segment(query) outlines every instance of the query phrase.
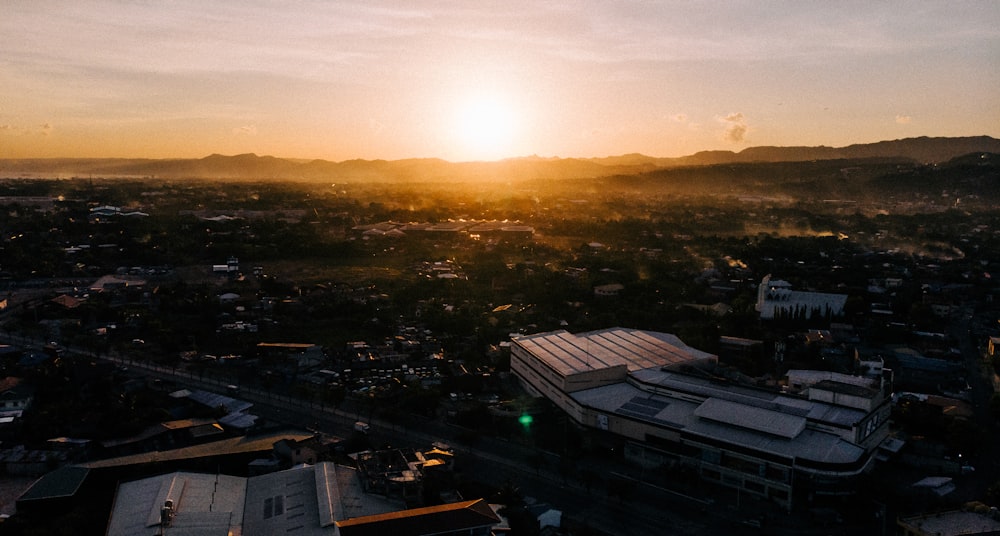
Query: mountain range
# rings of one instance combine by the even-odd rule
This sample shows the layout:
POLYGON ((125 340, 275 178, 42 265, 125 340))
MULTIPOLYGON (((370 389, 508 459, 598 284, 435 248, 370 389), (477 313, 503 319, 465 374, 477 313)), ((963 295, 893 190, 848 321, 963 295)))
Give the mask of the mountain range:
POLYGON ((0 177, 151 177, 167 179, 199 178, 204 179, 329 181, 336 182, 393 182, 587 178, 629 175, 682 167, 761 162, 799 162, 847 159, 888 159, 919 164, 938 164, 970 153, 1000 153, 1000 140, 987 136, 969 137, 921 137, 839 147, 782 147, 766 146, 752 147, 739 151, 705 151, 682 157, 662 158, 636 154, 597 158, 522 157, 489 162, 449 162, 441 159, 365 160, 350 160, 339 162, 320 160, 305 161, 250 154, 227 156, 215 154, 199 159, 59 158, 47 159, 0 159, 0 177))

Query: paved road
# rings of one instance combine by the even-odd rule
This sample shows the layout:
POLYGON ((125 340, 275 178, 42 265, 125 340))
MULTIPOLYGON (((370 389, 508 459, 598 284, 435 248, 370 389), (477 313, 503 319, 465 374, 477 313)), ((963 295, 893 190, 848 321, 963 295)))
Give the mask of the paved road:
MULTIPOLYGON (((763 530, 743 524, 742 520, 760 513, 737 508, 731 504, 714 504, 701 498, 687 496, 640 481, 641 476, 633 467, 611 460, 586 460, 587 467, 599 477, 588 485, 575 471, 559 473, 557 457, 522 444, 483 436, 472 445, 460 442, 461 430, 439 421, 410 417, 405 424, 367 418, 367 409, 349 400, 337 408, 246 385, 240 386, 237 394, 229 392, 230 378, 197 375, 180 368, 164 367, 115 355, 100 357, 128 368, 131 372, 189 388, 218 392, 254 403, 253 413, 268 421, 304 428, 316 428, 325 433, 345 437, 353 433, 353 423, 361 417, 371 425, 369 438, 376 447, 385 444, 423 448, 435 441, 445 441, 456 448, 457 467, 464 477, 498 487, 509 481, 519 488, 522 494, 548 504, 576 522, 606 534, 639 536, 671 534, 696 536, 722 534, 835 534, 825 528, 813 527, 792 516, 779 516, 763 530), (626 497, 609 496, 607 482, 612 477, 628 483, 626 497), (527 461, 539 458, 550 460, 540 464, 527 461)), ((38 347, 42 342, 15 337, 9 337, 12 343, 38 347)), ((91 352, 78 348, 66 348, 67 353, 98 357, 91 352)))

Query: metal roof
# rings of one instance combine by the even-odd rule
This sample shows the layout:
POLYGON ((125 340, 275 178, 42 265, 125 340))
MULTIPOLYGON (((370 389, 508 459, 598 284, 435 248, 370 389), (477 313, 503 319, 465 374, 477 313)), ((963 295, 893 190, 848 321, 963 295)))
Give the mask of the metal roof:
POLYGON ((37 480, 18 498, 18 502, 37 500, 43 500, 61 497, 71 497, 77 493, 89 473, 89 469, 77 466, 65 466, 46 474, 37 480))
POLYGON ((933 534, 943 536, 953 536, 983 534, 995 534, 1000 533, 1000 522, 989 514, 970 511, 959 511, 938 512, 907 518, 901 518, 898 523, 906 529, 922 534, 933 534))
POLYGON ((611 328, 587 333, 575 334, 562 330, 515 338, 514 342, 564 376, 577 373, 625 365, 630 372, 643 369, 677 365, 703 359, 714 359, 715 355, 692 348, 672 334, 621 328, 611 328))
MULTIPOLYGON (((801 405, 791 405, 787 399, 779 405, 770 405, 775 397, 773 393, 762 392, 762 397, 743 396, 737 399, 728 400, 717 398, 702 410, 703 417, 697 411, 711 398, 687 393, 677 397, 651 393, 626 382, 574 392, 569 395, 583 406, 612 415, 619 415, 660 427, 756 450, 788 458, 799 458, 823 462, 844 464, 856 461, 864 455, 864 449, 844 440, 836 434, 815 430, 804 426, 796 435, 790 435, 799 419, 804 423, 814 413, 822 415, 832 414, 841 419, 845 416, 832 410, 839 409, 827 403, 796 399, 801 405), (781 418, 775 425, 774 414, 792 410, 787 421, 781 418), (736 411, 739 415, 728 418, 721 414, 728 410, 736 411), (762 405, 770 409, 765 412, 754 411, 762 405)), ((855 419, 864 412, 849 410, 855 419)))
POLYGON ((326 462, 313 465, 301 465, 287 470, 249 478, 224 475, 178 472, 124 483, 119 486, 107 532, 108 536, 126 536, 159 534, 163 507, 168 500, 172 501, 174 514, 166 533, 178 536, 235 536, 265 534, 331 535, 337 533, 336 522, 357 519, 378 519, 382 515, 399 511, 402 504, 380 496, 365 493, 355 469, 326 462))
POLYGON ((270 453, 273 449, 273 444, 282 439, 304 440, 313 437, 312 433, 293 431, 280 431, 278 432, 248 436, 239 436, 177 449, 136 454, 81 463, 81 467, 91 468, 114 467, 139 464, 162 462, 172 460, 197 459, 202 457, 242 453, 270 453))
POLYGON ((632 373, 631 377, 643 384, 647 384, 653 387, 689 393, 700 400, 712 397, 804 417, 812 420, 825 422, 843 427, 850 427, 860 421, 867 413, 861 410, 793 396, 731 383, 723 383, 711 379, 651 369, 632 373))
POLYGON ((186 536, 238 536, 242 534, 242 523, 246 479, 227 475, 178 472, 124 483, 119 486, 112 511, 107 532, 107 536, 132 536, 146 534, 156 534, 161 524, 161 510, 169 499, 172 503, 173 515, 170 522, 171 534, 182 534, 186 536))
POLYGON ((694 415, 703 419, 707 419, 726 424, 782 437, 790 439, 796 437, 805 429, 806 419, 802 417, 758 407, 746 405, 716 398, 709 398, 694 410, 694 415))
POLYGON ((338 523, 342 536, 379 536, 390 534, 397 536, 409 536, 458 533, 472 533, 473 529, 493 526, 501 521, 499 517, 482 498, 468 501, 400 511, 350 520, 338 523))

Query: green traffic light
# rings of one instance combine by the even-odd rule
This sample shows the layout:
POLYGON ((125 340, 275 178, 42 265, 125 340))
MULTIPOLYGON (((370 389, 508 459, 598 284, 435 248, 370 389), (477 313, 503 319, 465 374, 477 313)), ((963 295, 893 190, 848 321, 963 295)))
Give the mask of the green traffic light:
POLYGON ((518 419, 521 425, 525 427, 527 427, 531 425, 533 421, 533 417, 531 415, 527 414, 522 414, 518 419))

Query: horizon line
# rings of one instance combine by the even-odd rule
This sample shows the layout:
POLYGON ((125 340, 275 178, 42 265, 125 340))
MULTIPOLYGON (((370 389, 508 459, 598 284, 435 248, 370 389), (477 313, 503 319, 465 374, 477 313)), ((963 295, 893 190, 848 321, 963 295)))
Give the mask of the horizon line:
POLYGON ((847 145, 836 146, 830 145, 749 145, 738 150, 728 149, 705 149, 677 156, 659 156, 636 152, 631 152, 598 156, 544 156, 535 154, 505 157, 489 160, 449 160, 442 157, 428 156, 416 156, 397 158, 364 158, 360 157, 335 160, 324 158, 295 157, 279 156, 249 152, 226 154, 215 152, 202 156, 183 157, 179 156, 157 157, 129 156, 48 156, 2 157, 0 161, 49 160, 141 160, 156 161, 201 160, 216 156, 230 158, 245 156, 252 156, 258 158, 270 158, 299 163, 321 162, 340 163, 356 161, 371 162, 395 162, 413 160, 434 160, 454 164, 479 164, 498 163, 516 160, 596 160, 637 156, 654 159, 680 159, 704 153, 725 153, 738 154, 749 149, 762 148, 786 149, 793 148, 818 149, 841 149, 861 145, 871 145, 881 143, 925 139, 946 139, 985 138, 1000 140, 987 134, 960 136, 931 136, 927 135, 890 139, 885 139, 872 142, 858 142, 847 145))

